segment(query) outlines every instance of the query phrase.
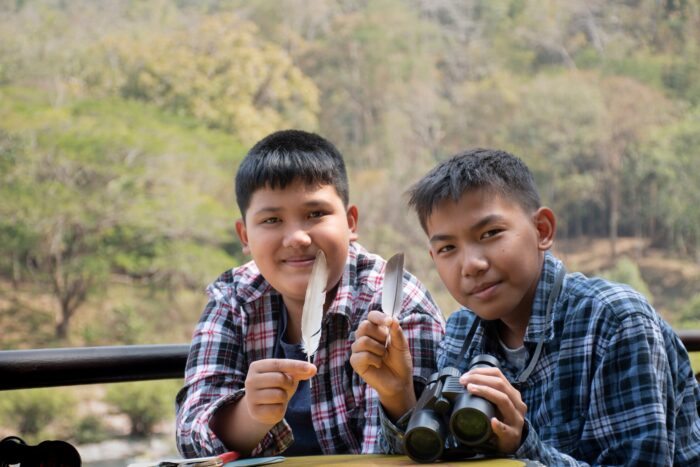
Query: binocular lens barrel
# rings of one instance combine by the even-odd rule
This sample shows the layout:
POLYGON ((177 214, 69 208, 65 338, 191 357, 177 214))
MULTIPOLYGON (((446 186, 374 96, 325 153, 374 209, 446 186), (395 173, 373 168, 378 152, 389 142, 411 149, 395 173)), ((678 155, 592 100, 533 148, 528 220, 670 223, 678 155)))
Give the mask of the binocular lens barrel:
POLYGON ((492 433, 491 426, 491 418, 495 416, 495 409, 493 405, 485 399, 465 392, 456 399, 450 420, 450 430, 458 440, 466 445, 473 446, 479 445, 489 439, 492 433))
MULTIPOLYGON (((423 463, 435 462, 445 454, 445 458, 457 456, 468 457, 480 453, 492 452, 495 448, 489 444, 492 434, 491 419, 496 416, 496 408, 492 403, 481 397, 470 394, 459 381, 462 372, 457 367, 446 367, 431 375, 428 384, 420 397, 410 418, 403 442, 404 450, 413 461, 423 463)), ((498 360, 491 355, 481 354, 471 358, 469 368, 492 367, 498 368, 498 360)))
POLYGON ((413 461, 424 463, 431 463, 439 459, 442 454, 445 443, 446 433, 447 429, 440 415, 430 410, 425 410, 416 414, 411 419, 405 435, 404 444, 407 454, 413 461))

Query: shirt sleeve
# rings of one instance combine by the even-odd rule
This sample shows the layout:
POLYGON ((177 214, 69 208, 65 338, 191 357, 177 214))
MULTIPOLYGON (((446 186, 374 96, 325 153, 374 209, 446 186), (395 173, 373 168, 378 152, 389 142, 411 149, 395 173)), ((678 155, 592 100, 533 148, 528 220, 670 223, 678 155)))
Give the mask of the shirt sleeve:
POLYGON ((405 273, 404 296, 401 313, 399 317, 399 323, 408 341, 411 355, 413 360, 413 374, 414 380, 424 387, 432 373, 436 372, 437 364, 437 352, 445 333, 445 322, 441 312, 424 286, 413 276, 405 273))
MULTIPOLYGON (((176 397, 176 435, 178 448, 183 457, 195 457, 221 454, 229 450, 211 429, 210 423, 215 412, 225 405, 238 401, 244 394, 244 385, 248 365, 243 347, 243 336, 244 318, 242 314, 221 291, 215 288, 210 288, 210 299, 195 330, 189 353, 185 374, 185 384, 176 397)), ((285 449, 292 441, 291 428, 284 422, 280 422, 268 432, 251 454, 253 456, 277 453, 285 449)))
MULTIPOLYGON (((664 347, 663 336, 657 322, 646 313, 629 314, 620 321, 616 329, 604 331, 610 339, 602 339, 598 347, 606 349, 600 352, 600 361, 592 371, 592 375, 587 413, 580 414, 584 419, 582 432, 567 432, 567 426, 558 427, 560 437, 578 439, 576 451, 582 453, 598 453, 591 465, 673 465, 672 427, 667 427, 667 421, 675 417, 674 396, 668 397, 673 388, 669 387, 670 371, 664 347)), ((590 464, 576 459, 576 453, 568 455, 543 442, 528 421, 528 432, 526 438, 516 453, 517 457, 535 459, 547 465, 573 465, 582 466, 590 464)), ((572 426, 581 426, 575 422, 572 426)))
POLYGON ((381 429, 379 439, 380 447, 382 452, 388 454, 404 454, 405 452, 403 444, 405 433, 407 429, 408 423, 413 412, 413 409, 409 410, 406 414, 402 415, 394 424, 383 409, 380 403, 380 423, 381 429))

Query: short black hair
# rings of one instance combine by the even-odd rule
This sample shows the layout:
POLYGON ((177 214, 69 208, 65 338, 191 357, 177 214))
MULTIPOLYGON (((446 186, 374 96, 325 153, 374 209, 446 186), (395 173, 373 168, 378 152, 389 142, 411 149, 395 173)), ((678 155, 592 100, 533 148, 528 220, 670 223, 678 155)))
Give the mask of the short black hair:
POLYGON ((260 188, 266 187, 283 189, 296 181, 301 181, 308 186, 333 185, 346 207, 349 200, 349 190, 346 169, 342 154, 332 143, 317 134, 291 129, 276 132, 267 136, 254 145, 243 159, 238 169, 235 181, 236 197, 241 215, 244 219, 253 193, 260 188))
POLYGON ((541 206, 540 199, 532 173, 521 159, 507 152, 500 150, 476 148, 458 154, 440 163, 408 190, 409 206, 416 210, 423 230, 427 232, 427 220, 437 205, 448 198, 457 202, 465 192, 476 189, 486 189, 510 198, 519 204, 527 211, 535 211, 541 206))

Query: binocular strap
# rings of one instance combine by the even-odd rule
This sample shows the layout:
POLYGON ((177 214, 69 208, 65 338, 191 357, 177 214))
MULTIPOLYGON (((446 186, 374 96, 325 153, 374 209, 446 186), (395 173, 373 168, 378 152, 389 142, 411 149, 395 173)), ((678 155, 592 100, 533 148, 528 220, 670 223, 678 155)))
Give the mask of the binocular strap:
POLYGON ((557 271, 553 287, 550 292, 546 306, 544 322, 545 323, 535 350, 529 363, 516 379, 515 383, 524 383, 528 378, 534 369, 541 353, 546 335, 547 326, 551 315, 551 311, 556 300, 560 292, 566 272, 566 268, 562 265, 557 271))

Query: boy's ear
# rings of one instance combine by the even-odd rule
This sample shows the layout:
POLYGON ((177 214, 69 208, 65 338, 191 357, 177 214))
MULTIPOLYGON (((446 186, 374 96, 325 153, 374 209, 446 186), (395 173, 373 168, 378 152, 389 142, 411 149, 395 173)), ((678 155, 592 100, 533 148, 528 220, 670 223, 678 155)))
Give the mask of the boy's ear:
POLYGON ((237 219, 235 224, 236 232, 241 243, 242 247, 242 252, 246 255, 250 255, 250 249, 248 243, 247 230, 244 221, 241 219, 237 219))
POLYGON ((347 219, 348 225, 350 232, 350 242, 358 240, 358 231, 357 233, 359 215, 358 208, 354 205, 350 205, 347 210, 347 219))
POLYGON ((552 210, 546 207, 540 207, 534 215, 534 220, 538 235, 538 246, 541 251, 544 251, 550 249, 554 240, 556 228, 556 219, 552 210))

